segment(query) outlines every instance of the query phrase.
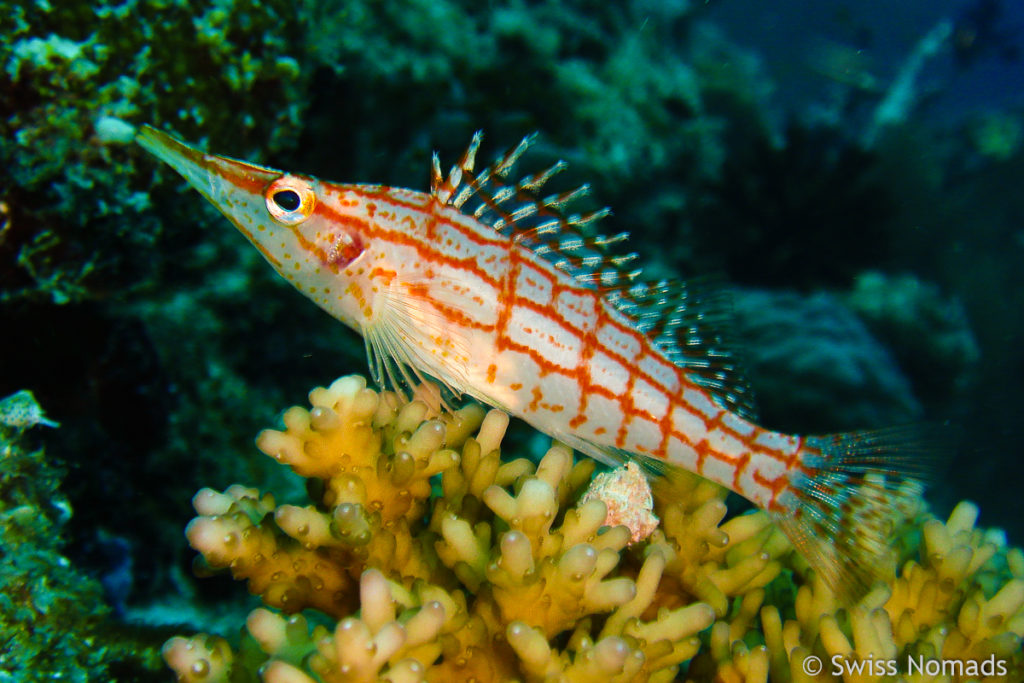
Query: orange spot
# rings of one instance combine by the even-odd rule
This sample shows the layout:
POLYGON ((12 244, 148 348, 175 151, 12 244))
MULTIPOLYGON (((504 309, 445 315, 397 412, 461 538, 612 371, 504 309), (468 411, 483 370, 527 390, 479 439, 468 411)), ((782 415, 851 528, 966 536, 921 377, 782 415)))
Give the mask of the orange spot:
POLYGON ((540 404, 542 397, 542 393, 539 387, 535 386, 531 389, 532 396, 532 400, 530 404, 526 407, 526 412, 535 412, 538 408, 540 404))
POLYGON ((496 364, 491 364, 487 370, 487 383, 493 384, 495 380, 496 376, 496 364))
POLYGON ((385 281, 388 285, 397 276, 397 272, 393 270, 385 269, 379 267, 375 267, 370 271, 369 276, 371 278, 378 278, 385 281))
POLYGON ((351 296, 356 300, 363 312, 368 317, 370 317, 371 312, 368 306, 362 289, 354 282, 349 285, 346 291, 347 294, 351 296))

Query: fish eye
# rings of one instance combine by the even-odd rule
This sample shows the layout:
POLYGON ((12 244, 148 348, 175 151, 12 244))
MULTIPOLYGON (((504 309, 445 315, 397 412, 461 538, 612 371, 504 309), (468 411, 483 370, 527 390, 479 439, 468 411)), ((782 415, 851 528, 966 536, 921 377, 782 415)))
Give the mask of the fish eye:
POLYGON ((282 210, 291 212, 298 208, 300 204, 300 199, 298 194, 294 190, 286 189, 276 191, 272 196, 274 203, 282 210))
POLYGON ((311 185, 308 181, 292 176, 283 176, 270 184, 265 193, 265 200, 268 211, 275 220, 285 225, 295 225, 305 220, 312 214, 316 201, 315 193, 311 185))

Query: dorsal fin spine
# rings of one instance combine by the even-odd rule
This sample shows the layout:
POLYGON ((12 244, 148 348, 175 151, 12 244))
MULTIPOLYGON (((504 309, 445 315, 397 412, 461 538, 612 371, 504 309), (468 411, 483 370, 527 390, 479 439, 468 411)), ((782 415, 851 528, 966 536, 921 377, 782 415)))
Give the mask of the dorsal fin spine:
POLYGON ((436 196, 438 195, 443 179, 440 163, 440 159, 438 154, 435 151, 432 156, 431 177, 431 193, 436 196))
POLYGON ((574 235, 565 237, 561 242, 560 246, 563 251, 571 252, 583 248, 585 243, 582 237, 583 236, 574 235))
POLYGON ((506 186, 501 188, 493 194, 493 196, 495 203, 500 205, 515 195, 515 188, 512 186, 506 186))
MULTIPOLYGON (((604 207, 578 216, 573 223, 580 226, 584 226, 608 216, 612 213, 609 207, 604 207)), ((619 233, 622 234, 629 234, 627 233, 619 233)))
MULTIPOLYGON (((432 193, 444 204, 450 204, 459 209, 466 199, 463 178, 471 174, 475 165, 475 159, 483 137, 482 131, 477 131, 457 164, 452 167, 447 178, 435 188, 432 181, 432 193)), ((440 165, 435 152, 432 173, 432 179, 440 178, 440 165)))
MULTIPOLYGON (((476 154, 481 144, 483 135, 482 131, 477 131, 474 135, 469 145, 463 155, 458 165, 459 175, 460 182, 463 171, 467 174, 471 174, 475 165, 475 160, 476 154)), ((456 182, 451 185, 455 187, 460 183, 456 182)), ((454 174, 456 169, 452 168, 452 174, 454 174)))
POLYGON ((544 170, 535 174, 526 177, 519 182, 516 186, 519 190, 533 192, 538 190, 549 181, 552 177, 566 168, 567 164, 560 160, 544 170))
POLYGON ((562 209, 565 205, 577 199, 584 197, 590 192, 590 188, 589 184, 584 184, 574 189, 555 194, 550 195, 542 200, 542 204, 546 207, 558 210, 562 209))
POLYGON ((518 221, 533 215, 537 213, 538 207, 534 204, 528 204, 512 213, 510 218, 514 221, 518 221))
POLYGON ((499 177, 504 178, 510 171, 514 165, 526 150, 532 145, 536 138, 537 133, 535 132, 523 138, 516 147, 502 156, 493 168, 493 174, 499 177))

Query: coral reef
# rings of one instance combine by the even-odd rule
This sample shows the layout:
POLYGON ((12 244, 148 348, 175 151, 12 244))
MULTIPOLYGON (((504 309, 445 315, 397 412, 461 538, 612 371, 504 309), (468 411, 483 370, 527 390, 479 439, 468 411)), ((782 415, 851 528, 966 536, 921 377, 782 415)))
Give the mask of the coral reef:
POLYGON ((734 296, 738 333, 737 338, 742 339, 754 389, 761 399, 762 416, 766 423, 786 431, 808 433, 824 432, 830 429, 878 426, 909 421, 920 415, 921 409, 908 381, 888 350, 869 333, 863 322, 836 296, 824 293, 805 295, 794 292, 742 289, 736 291, 734 296))
POLYGON ((137 638, 113 632, 101 584, 75 567, 63 552, 62 532, 72 515, 71 506, 58 489, 61 473, 42 449, 29 448, 26 430, 37 424, 55 425, 40 418, 41 411, 26 389, 7 399, 28 396, 32 406, 26 423, 24 411, 25 400, 2 415, 13 419, 0 421, 0 587, 0 680, 32 682, 58 679, 77 682, 111 679, 115 670, 127 679, 128 673, 155 669, 159 662, 158 650, 152 643, 147 646, 137 638))
POLYGON ((980 350, 961 301, 951 297, 944 297, 937 286, 910 274, 891 275, 876 271, 867 271, 858 275, 851 290, 844 301, 892 352, 901 367, 913 383, 918 395, 935 404, 966 389, 975 373, 980 357, 980 350))
POLYGON ((293 407, 284 414, 284 431, 266 430, 257 439, 258 448, 307 479, 311 505, 278 504, 272 494, 236 485, 222 492, 204 488, 192 501, 198 514, 186 531, 200 571, 228 571, 266 604, 250 613, 241 642, 234 646, 220 636, 175 637, 165 644, 164 657, 182 681, 201 683, 254 680, 278 683, 351 681, 548 680, 671 681, 683 670, 691 681, 751 681, 867 680, 858 677, 810 678, 800 667, 809 656, 855 663, 872 658, 924 657, 979 661, 993 657, 1013 675, 1024 674, 1024 555, 999 534, 974 529, 976 508, 963 503, 944 524, 919 511, 892 552, 904 565, 891 587, 879 585, 862 603, 844 610, 761 511, 726 519, 725 490, 691 475, 655 483, 660 528, 633 546, 626 526, 605 526, 608 507, 598 498, 582 500, 595 466, 590 460, 575 462, 566 447, 553 445, 536 465, 528 459, 501 460, 500 446, 509 418, 473 405, 440 415, 435 392, 403 406, 394 394, 370 390, 362 377, 348 376, 310 393, 311 409, 293 407), (657 496, 657 487, 671 483, 673 497, 657 496))
POLYGON ((237 451, 257 422, 233 423, 234 416, 255 416, 260 408, 240 387, 259 383, 251 375, 241 382, 239 367, 275 369, 267 349, 227 338, 233 334, 253 338, 263 319, 288 304, 262 295, 267 282, 249 274, 261 271, 226 231, 203 230, 202 208, 179 200, 175 182, 149 162, 131 142, 135 126, 144 121, 172 127, 203 140, 214 139, 251 158, 295 148, 313 70, 303 46, 303 13, 283 1, 149 2, 145 0, 23 3, 0 0, 3 58, 0 67, 0 131, 0 319, 8 333, 0 343, 0 355, 9 360, 0 379, 0 395, 31 383, 50 408, 66 416, 51 442, 80 470, 64 487, 78 512, 68 531, 77 546, 98 544, 102 529, 129 540, 136 575, 134 601, 172 589, 167 577, 177 531, 166 512, 202 482, 228 478, 213 457, 193 467, 198 479, 175 484, 173 475, 197 438, 210 438, 212 450, 237 451), (165 482, 141 503, 116 492, 143 489, 157 481, 165 482), (189 425, 215 424, 205 435, 197 435, 189 425), (241 306, 225 314, 222 307, 241 306))
MULTIPOLYGON (((193 501, 200 516, 188 527, 189 542, 203 553, 202 567, 227 568, 268 604, 290 614, 311 607, 340 621, 332 638, 291 625, 292 640, 263 648, 273 680, 310 654, 309 667, 323 680, 366 680, 423 670, 430 679, 499 680, 525 675, 537 678, 557 672, 579 677, 618 665, 622 681, 659 671, 670 679, 679 663, 691 657, 699 646, 696 634, 710 624, 713 615, 707 604, 675 605, 647 619, 639 620, 672 552, 667 545, 637 561, 637 579, 610 575, 631 537, 623 526, 599 535, 607 510, 600 500, 569 507, 591 478, 592 461, 574 464, 567 448, 554 446, 536 466, 524 459, 501 463, 498 448, 509 418, 471 406, 441 418, 419 401, 400 407, 394 395, 366 389, 364 379, 350 376, 311 393, 312 411, 294 407, 285 414, 286 432, 266 431, 258 439, 259 448, 315 482, 315 506, 276 505, 272 496, 241 487, 201 491, 193 501), (376 655, 361 661, 351 648, 354 643, 374 642, 376 655), (559 634, 569 635, 569 642, 558 650, 550 642, 559 634), (441 473, 440 490, 432 495, 431 477, 441 473), (590 618, 610 613, 601 628, 590 618), (362 672, 349 679, 341 671, 362 672)), ((189 672, 198 653, 207 652, 203 671, 265 665, 230 655, 221 642, 203 639, 168 642, 164 655, 187 681, 189 672)), ((285 629, 285 622, 263 610, 250 617, 250 633, 263 645, 259 632, 285 629)))
POLYGON ((294 56, 300 26, 289 6, 280 2, 233 1, 209 4, 199 12, 188 2, 163 3, 159 8, 145 2, 106 3, 101 0, 90 3, 1 3, 5 59, 0 77, 5 96, 0 104, 0 152, 3 194, 9 224, 0 241, 2 269, 0 301, 45 298, 60 304, 96 297, 114 281, 133 288, 151 276, 151 261, 142 265, 131 256, 162 242, 160 219, 150 210, 149 179, 137 171, 136 158, 123 144, 132 140, 130 120, 167 121, 194 134, 260 143, 251 152, 293 143, 308 73, 294 56), (97 282, 98 270, 104 271, 102 289, 97 282), (172 84, 179 85, 173 97, 168 96, 172 84), (123 31, 125 25, 140 27, 135 31, 123 31))

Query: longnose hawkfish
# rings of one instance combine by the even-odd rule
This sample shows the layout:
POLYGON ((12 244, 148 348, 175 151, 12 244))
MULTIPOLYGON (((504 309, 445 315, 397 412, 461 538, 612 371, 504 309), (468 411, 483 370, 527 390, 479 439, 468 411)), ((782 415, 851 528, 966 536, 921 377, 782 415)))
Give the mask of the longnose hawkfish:
POLYGON ((857 600, 892 569, 884 561, 900 503, 920 494, 923 467, 914 432, 894 430, 811 437, 773 432, 754 423, 750 400, 717 327, 727 311, 722 298, 706 285, 665 281, 645 284, 630 266, 631 256, 614 256, 610 247, 627 236, 600 236, 593 226, 608 210, 569 215, 565 209, 585 188, 542 197, 540 188, 565 165, 560 163, 512 182, 512 168, 533 140, 529 137, 474 175, 474 160, 482 138, 479 132, 446 177, 435 153, 429 193, 378 185, 332 183, 202 152, 146 125, 136 137, 139 144, 175 169, 230 220, 283 277, 328 313, 362 334, 372 374, 377 383, 398 388, 431 378, 456 395, 466 394, 515 415, 545 433, 605 463, 637 462, 664 483, 681 467, 729 488, 768 512, 807 560, 845 602, 857 600))

